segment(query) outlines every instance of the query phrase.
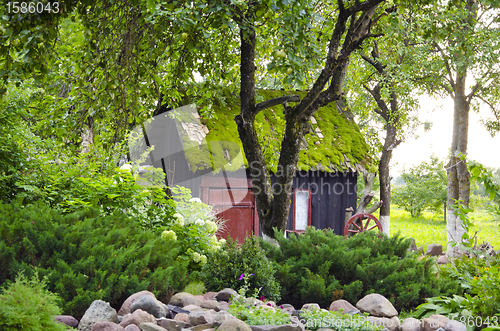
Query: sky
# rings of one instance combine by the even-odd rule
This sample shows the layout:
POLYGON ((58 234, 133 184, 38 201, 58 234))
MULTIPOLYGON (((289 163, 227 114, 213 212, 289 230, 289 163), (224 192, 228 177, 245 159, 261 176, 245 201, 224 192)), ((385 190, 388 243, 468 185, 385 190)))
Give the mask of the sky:
MULTIPOLYGON (((421 121, 429 121, 433 123, 431 131, 425 132, 422 126, 417 131, 418 138, 411 138, 402 143, 394 150, 391 169, 392 175, 395 179, 405 167, 407 169, 413 165, 417 165, 424 161, 429 161, 432 154, 436 155, 441 160, 446 158, 451 147, 453 120, 453 101, 451 98, 436 100, 424 96, 421 100, 421 107, 419 114, 421 121)), ((498 133, 493 139, 480 122, 481 117, 488 117, 491 113, 486 109, 482 109, 478 115, 471 110, 469 122, 469 131, 468 152, 469 158, 477 161, 488 167, 500 168, 500 135, 498 133)))

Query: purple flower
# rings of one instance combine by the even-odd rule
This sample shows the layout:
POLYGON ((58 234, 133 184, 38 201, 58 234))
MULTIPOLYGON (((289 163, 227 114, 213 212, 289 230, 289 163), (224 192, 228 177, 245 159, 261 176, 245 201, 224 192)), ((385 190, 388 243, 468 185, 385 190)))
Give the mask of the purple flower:
POLYGON ((261 296, 260 299, 262 301, 266 300, 265 299, 265 296, 261 296))
POLYGON ((251 274, 250 275, 250 276, 254 276, 254 273, 253 273, 251 274))
POLYGON ((244 274, 242 273, 239 278, 239 280, 242 280, 244 278, 244 274))
POLYGON ((283 306, 282 305, 278 306, 281 308, 279 309, 283 309, 283 306))

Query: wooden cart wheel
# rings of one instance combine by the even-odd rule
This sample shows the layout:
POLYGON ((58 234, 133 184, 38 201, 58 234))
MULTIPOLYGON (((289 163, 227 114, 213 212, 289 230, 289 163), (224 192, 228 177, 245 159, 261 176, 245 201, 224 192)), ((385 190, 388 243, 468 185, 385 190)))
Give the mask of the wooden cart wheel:
POLYGON ((345 225, 344 234, 345 238, 348 238, 350 232, 353 235, 361 232, 368 231, 378 228, 380 233, 384 232, 383 231, 382 226, 378 219, 374 216, 368 213, 361 214, 357 214, 352 216, 345 225), (373 219, 374 225, 369 226, 369 225, 373 219), (358 218, 360 220, 359 224, 355 222, 358 218))

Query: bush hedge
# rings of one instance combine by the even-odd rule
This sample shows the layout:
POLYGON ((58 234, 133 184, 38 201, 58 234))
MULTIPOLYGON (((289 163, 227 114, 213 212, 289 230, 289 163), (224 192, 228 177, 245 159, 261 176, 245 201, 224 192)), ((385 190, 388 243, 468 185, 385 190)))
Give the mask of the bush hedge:
POLYGON ((445 293, 454 293, 460 291, 456 282, 437 278, 433 260, 429 258, 419 262, 414 256, 407 256, 410 239, 405 239, 395 235, 390 238, 385 237, 381 240, 376 234, 366 233, 359 234, 348 239, 336 235, 331 231, 310 229, 301 235, 290 234, 289 238, 284 238, 282 233, 275 233, 280 247, 261 241, 268 257, 273 263, 277 271, 276 278, 280 280, 282 301, 300 307, 305 303, 315 302, 326 308, 332 301, 342 298, 354 304, 365 295, 372 293, 378 293, 388 298, 398 310, 408 310, 415 307, 429 297, 445 293))
POLYGON ((19 270, 30 276, 35 266, 41 277, 47 277, 47 288, 63 298, 63 312, 80 318, 93 300, 101 299, 108 302, 117 309, 130 294, 146 289, 155 293, 159 300, 167 301, 172 294, 184 288, 189 282, 186 263, 176 260, 178 253, 174 246, 162 240, 160 236, 139 226, 139 220, 117 213, 103 217, 98 210, 92 209, 64 215, 59 211, 41 203, 25 206, 14 204, 0 204, 0 261, 0 284, 14 279, 19 270))

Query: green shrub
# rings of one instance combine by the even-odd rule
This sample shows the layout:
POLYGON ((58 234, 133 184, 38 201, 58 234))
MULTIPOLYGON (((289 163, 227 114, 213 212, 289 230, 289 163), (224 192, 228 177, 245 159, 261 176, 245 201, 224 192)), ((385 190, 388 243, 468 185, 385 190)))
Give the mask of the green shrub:
POLYGON ((411 256, 407 257, 407 250, 411 241, 395 235, 390 238, 379 239, 376 234, 363 233, 347 239, 332 232, 310 228, 303 234, 297 236, 293 234, 284 239, 283 234, 275 233, 280 247, 261 242, 269 259, 273 261, 276 269, 276 278, 280 280, 282 289, 281 294, 282 301, 300 308, 304 303, 315 302, 326 308, 334 300, 342 298, 354 304, 365 295, 372 293, 378 293, 388 298, 398 310, 412 308, 421 303, 425 298, 439 294, 440 289, 450 293, 458 290, 458 285, 452 281, 443 281, 435 277, 432 258, 420 261, 411 256))
POLYGON ((117 309, 128 296, 140 290, 149 290, 154 292, 160 300, 166 302, 172 294, 184 288, 189 282, 186 263, 176 261, 178 249, 162 240, 160 236, 139 226, 141 220, 117 213, 103 216, 96 209, 90 209, 65 215, 41 203, 35 205, 21 206, 17 204, 0 204, 0 231, 1 235, 0 248, 0 284, 7 280, 12 280, 19 270, 23 270, 26 275, 32 274, 32 266, 37 267, 41 277, 48 277, 48 289, 60 295, 64 301, 63 312, 80 318, 93 300, 100 299, 108 302, 117 309))
POLYGON ((48 291, 45 287, 45 282, 39 280, 36 275, 32 279, 28 279, 21 273, 16 277, 15 281, 1 291, 0 298, 0 329, 3 331, 16 331, 20 330, 29 331, 37 331, 41 330, 54 331, 60 331, 68 329, 65 325, 55 322, 52 316, 60 314, 60 308, 57 306, 58 296, 48 291))
POLYGON ((245 286, 245 290, 250 296, 256 293, 259 297, 264 296, 266 299, 278 302, 280 298, 280 287, 274 276, 276 272, 271 261, 267 259, 256 238, 252 236, 247 238, 240 247, 235 241, 229 240, 221 249, 207 253, 207 263, 202 267, 201 274, 201 278, 208 291, 219 291, 227 287, 232 288, 237 291, 245 286))
POLYGON ((205 285, 201 282, 197 281, 196 282, 192 282, 187 285, 184 289, 183 292, 186 292, 195 295, 202 295, 206 293, 205 285))

